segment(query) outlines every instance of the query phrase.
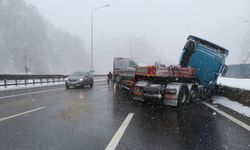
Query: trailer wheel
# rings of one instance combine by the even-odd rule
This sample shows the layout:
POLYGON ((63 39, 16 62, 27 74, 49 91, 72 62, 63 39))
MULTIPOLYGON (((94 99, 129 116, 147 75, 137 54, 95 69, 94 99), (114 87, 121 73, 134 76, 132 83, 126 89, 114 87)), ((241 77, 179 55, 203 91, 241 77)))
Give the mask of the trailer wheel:
POLYGON ((190 91, 189 96, 187 103, 192 103, 197 101, 198 93, 198 89, 196 87, 192 87, 190 91))
POLYGON ((179 91, 177 100, 178 102, 178 106, 181 106, 185 104, 188 100, 189 96, 188 92, 188 88, 184 86, 182 87, 181 87, 180 91, 179 91))

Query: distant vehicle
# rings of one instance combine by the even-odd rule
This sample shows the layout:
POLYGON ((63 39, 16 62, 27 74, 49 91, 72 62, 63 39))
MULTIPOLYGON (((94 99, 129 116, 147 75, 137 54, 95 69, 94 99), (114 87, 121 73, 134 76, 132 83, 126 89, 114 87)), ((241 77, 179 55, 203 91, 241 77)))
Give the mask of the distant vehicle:
POLYGON ((87 85, 90 85, 88 86, 93 87, 94 81, 94 79, 92 73, 88 72, 74 72, 65 79, 65 86, 66 88, 75 87, 79 87, 83 88, 87 85))
POLYGON ((114 80, 118 82, 125 79, 134 78, 135 76, 136 68, 139 67, 147 66, 149 65, 145 60, 141 59, 131 58, 127 58, 115 57, 114 59, 113 68, 114 80))

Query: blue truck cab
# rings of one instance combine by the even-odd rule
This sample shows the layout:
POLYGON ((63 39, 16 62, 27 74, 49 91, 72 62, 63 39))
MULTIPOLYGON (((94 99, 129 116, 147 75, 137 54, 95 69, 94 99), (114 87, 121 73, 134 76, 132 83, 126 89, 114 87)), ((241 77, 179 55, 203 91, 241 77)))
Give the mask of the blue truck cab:
POLYGON ((208 96, 212 94, 217 81, 219 75, 224 71, 225 67, 225 60, 229 53, 230 52, 226 49, 213 43, 203 39, 190 35, 187 39, 187 41, 183 49, 182 55, 181 55, 179 64, 183 67, 187 67, 189 66, 196 69, 195 77, 197 78, 199 84, 204 86, 207 92, 208 96))

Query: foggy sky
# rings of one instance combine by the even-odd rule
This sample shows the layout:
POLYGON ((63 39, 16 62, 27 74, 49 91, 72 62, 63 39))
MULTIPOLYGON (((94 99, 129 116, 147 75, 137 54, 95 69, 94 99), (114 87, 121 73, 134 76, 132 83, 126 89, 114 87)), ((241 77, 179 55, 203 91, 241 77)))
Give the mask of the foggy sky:
MULTIPOLYGON (((147 39, 157 52, 161 61, 165 63, 170 63, 174 64, 178 63, 179 55, 188 35, 191 34, 201 37, 220 45, 230 50, 230 54, 227 60, 227 64, 239 63, 242 52, 244 40, 249 32, 250 28, 250 0, 114 0, 112 1, 100 0, 27 0, 26 1, 35 5, 43 16, 51 23, 69 32, 80 36, 83 40, 89 53, 90 53, 90 35, 91 9, 97 7, 110 3, 110 7, 96 11, 94 16, 95 54, 101 54, 101 39, 107 38, 112 39, 130 35, 136 37, 142 37, 147 39)), ((107 55, 115 56, 114 50, 108 53, 107 55)), ((130 50, 128 50, 125 57, 129 56, 130 50)), ((107 64, 107 68, 112 67, 112 64, 107 64)))

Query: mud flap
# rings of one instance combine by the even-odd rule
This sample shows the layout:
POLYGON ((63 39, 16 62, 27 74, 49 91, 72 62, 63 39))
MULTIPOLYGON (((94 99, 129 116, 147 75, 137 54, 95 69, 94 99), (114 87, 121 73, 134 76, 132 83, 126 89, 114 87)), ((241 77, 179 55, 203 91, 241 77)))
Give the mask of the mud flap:
POLYGON ((164 104, 167 105, 173 106, 177 106, 178 104, 177 100, 164 100, 164 104))

